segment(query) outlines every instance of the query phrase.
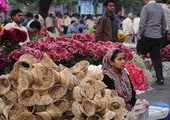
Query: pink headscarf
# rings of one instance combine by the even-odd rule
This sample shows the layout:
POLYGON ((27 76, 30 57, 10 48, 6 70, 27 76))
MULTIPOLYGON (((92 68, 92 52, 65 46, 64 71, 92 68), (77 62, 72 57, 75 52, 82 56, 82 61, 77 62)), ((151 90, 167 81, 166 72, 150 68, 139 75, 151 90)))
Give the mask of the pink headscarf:
POLYGON ((104 75, 108 75, 114 82, 115 89, 119 96, 125 99, 126 102, 129 102, 131 100, 132 96, 132 90, 130 81, 127 73, 125 69, 122 69, 121 71, 122 75, 121 73, 121 79, 116 75, 111 66, 109 62, 109 61, 111 58, 113 54, 118 48, 115 48, 111 49, 107 52, 102 61, 102 65, 103 73, 104 75))

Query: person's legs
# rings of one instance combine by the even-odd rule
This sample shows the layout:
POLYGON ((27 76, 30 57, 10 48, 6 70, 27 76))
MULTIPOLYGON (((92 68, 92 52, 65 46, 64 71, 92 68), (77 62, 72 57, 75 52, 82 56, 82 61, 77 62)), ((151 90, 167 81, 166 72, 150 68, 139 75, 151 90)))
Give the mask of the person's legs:
POLYGON ((63 29, 64 27, 64 34, 67 34, 67 29, 69 28, 64 26, 63 29))
POLYGON ((161 39, 155 39, 157 40, 153 40, 154 44, 151 48, 149 52, 153 65, 156 73, 157 80, 158 82, 165 79, 163 78, 162 65, 162 61, 160 53, 161 39))
POLYGON ((142 37, 141 40, 140 39, 137 43, 137 52, 139 55, 143 55, 145 57, 149 51, 151 45, 149 44, 151 43, 149 39, 144 37, 142 37))

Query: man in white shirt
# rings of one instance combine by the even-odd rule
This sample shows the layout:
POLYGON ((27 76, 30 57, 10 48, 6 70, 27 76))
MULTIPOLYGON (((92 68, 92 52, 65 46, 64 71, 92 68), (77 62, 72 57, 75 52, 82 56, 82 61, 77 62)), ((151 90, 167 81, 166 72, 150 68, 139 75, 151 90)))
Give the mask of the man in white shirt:
POLYGON ((133 14, 131 13, 129 13, 127 18, 125 20, 124 19, 122 23, 123 31, 124 34, 127 38, 128 39, 123 42, 125 43, 132 43, 133 33, 132 22, 133 14))
POLYGON ((71 19, 68 14, 69 13, 65 13, 64 16, 64 26, 63 24, 64 30, 64 34, 67 34, 67 31, 68 27, 71 23, 71 19))
POLYGON ((23 18, 23 14, 21 10, 19 9, 15 10, 12 10, 11 13, 11 19, 14 21, 11 23, 9 23, 5 25, 5 29, 8 30, 12 28, 16 28, 24 31, 27 33, 27 40, 25 42, 21 42, 18 44, 22 45, 29 41, 30 41, 29 38, 28 32, 26 28, 27 27, 22 26, 23 18))
POLYGON ((55 29, 53 19, 53 14, 50 14, 46 17, 45 21, 45 25, 48 31, 52 33, 55 33, 55 29))
POLYGON ((133 19, 133 24, 134 38, 134 42, 137 43, 138 36, 137 36, 139 28, 140 18, 140 14, 136 14, 138 15, 133 19))

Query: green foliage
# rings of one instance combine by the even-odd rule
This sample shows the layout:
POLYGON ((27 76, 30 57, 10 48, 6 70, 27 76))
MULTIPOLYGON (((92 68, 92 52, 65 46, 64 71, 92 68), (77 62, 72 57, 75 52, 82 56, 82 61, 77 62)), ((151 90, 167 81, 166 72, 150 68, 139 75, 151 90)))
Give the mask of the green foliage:
POLYGON ((65 38, 72 38, 72 34, 67 34, 66 33, 65 38))
POLYGON ((30 3, 30 4, 27 8, 28 11, 38 11, 39 5, 38 3, 40 2, 38 0, 32 3, 30 3))
POLYGON ((36 2, 38 0, 15 0, 16 2, 21 3, 22 3, 27 6, 31 4, 36 2))
POLYGON ((83 33, 87 33, 91 34, 96 32, 97 31, 93 28, 90 28, 86 30, 83 30, 83 33))
POLYGON ((134 54, 134 56, 131 62, 133 63, 141 69, 144 73, 147 79, 147 84, 149 88, 153 83, 153 78, 152 74, 148 69, 147 71, 146 65, 145 65, 143 56, 141 55, 134 54))
POLYGON ((36 35, 30 38, 31 41, 36 40, 37 41, 41 39, 42 37, 43 36, 36 35))

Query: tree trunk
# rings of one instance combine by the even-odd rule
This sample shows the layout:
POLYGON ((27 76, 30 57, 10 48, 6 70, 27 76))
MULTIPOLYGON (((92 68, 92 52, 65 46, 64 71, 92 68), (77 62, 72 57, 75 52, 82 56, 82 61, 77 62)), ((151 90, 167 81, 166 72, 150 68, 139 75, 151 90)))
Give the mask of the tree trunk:
POLYGON ((40 0, 39 3, 39 13, 44 19, 48 16, 48 12, 50 5, 52 1, 53 0, 40 0))

